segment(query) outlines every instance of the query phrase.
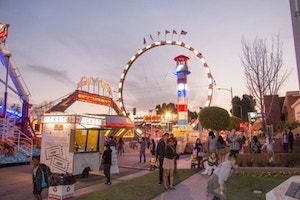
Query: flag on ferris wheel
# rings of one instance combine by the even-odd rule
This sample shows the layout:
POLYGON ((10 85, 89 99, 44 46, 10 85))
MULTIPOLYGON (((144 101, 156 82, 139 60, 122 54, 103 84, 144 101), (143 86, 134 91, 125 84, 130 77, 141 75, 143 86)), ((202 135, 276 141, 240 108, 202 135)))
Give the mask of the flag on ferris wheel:
POLYGON ((150 37, 153 42, 154 40, 151 34, 150 33, 150 37))
POLYGON ((165 34, 171 33, 167 30, 165 30, 165 34))
POLYGON ((0 39, 2 42, 6 42, 5 41, 8 35, 8 29, 9 25, 8 24, 4 24, 0 23, 0 39))
POLYGON ((173 34, 177 34, 178 33, 174 30, 173 29, 173 34))
POLYGON ((186 31, 182 30, 180 34, 182 35, 186 35, 188 33, 186 31))
POLYGON ((146 44, 146 39, 144 37, 143 44, 146 44))

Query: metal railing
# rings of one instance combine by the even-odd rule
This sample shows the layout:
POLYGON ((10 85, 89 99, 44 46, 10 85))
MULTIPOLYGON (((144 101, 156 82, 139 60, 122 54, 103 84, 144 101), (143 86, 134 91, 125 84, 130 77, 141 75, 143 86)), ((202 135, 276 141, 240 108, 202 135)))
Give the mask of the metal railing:
POLYGON ((20 152, 24 154, 28 157, 32 158, 33 152, 33 140, 21 131, 15 124, 16 120, 12 118, 8 118, 6 119, 1 119, 0 122, 0 135, 2 142, 9 142, 15 148, 20 152))

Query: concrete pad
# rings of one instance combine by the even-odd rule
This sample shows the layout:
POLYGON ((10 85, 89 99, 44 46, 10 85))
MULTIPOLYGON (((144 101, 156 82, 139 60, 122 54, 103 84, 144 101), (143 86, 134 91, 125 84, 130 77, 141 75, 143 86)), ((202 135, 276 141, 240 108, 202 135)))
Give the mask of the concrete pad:
POLYGON ((293 200, 300 199, 300 176, 293 176, 281 184, 276 187, 266 194, 266 200, 293 200))

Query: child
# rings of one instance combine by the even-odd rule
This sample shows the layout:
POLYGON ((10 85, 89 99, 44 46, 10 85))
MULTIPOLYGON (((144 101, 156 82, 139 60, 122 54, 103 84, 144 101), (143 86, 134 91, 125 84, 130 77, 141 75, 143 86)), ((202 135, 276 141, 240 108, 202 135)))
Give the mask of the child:
POLYGON ((153 154, 150 160, 150 171, 151 171, 155 170, 156 166, 156 156, 154 155, 153 154))
POLYGON ((33 189, 33 193, 35 197, 36 200, 42 200, 42 170, 40 166, 40 158, 39 156, 35 156, 32 158, 33 168, 32 173, 33 189))
POLYGON ((209 174, 207 175, 211 176, 214 170, 218 165, 218 158, 216 152, 213 151, 208 158, 204 159, 203 158, 203 163, 207 161, 207 166, 204 172, 201 173, 203 174, 209 174))

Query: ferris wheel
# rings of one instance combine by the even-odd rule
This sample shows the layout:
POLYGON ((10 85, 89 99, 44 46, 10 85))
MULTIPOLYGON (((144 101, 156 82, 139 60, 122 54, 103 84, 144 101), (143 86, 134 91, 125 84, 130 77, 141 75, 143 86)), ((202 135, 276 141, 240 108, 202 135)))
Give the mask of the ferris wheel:
POLYGON ((118 88, 118 96, 119 106, 122 111, 123 116, 127 116, 127 114, 123 100, 123 88, 126 76, 128 73, 134 62, 143 54, 153 48, 158 47, 169 45, 174 46, 178 46, 182 48, 184 48, 194 53, 197 58, 200 59, 207 74, 208 88, 208 93, 206 101, 204 107, 209 107, 212 99, 214 80, 208 65, 203 56, 199 51, 187 44, 183 42, 178 41, 162 40, 164 41, 154 42, 152 44, 148 45, 141 49, 136 52, 130 59, 126 65, 121 76, 118 88))

